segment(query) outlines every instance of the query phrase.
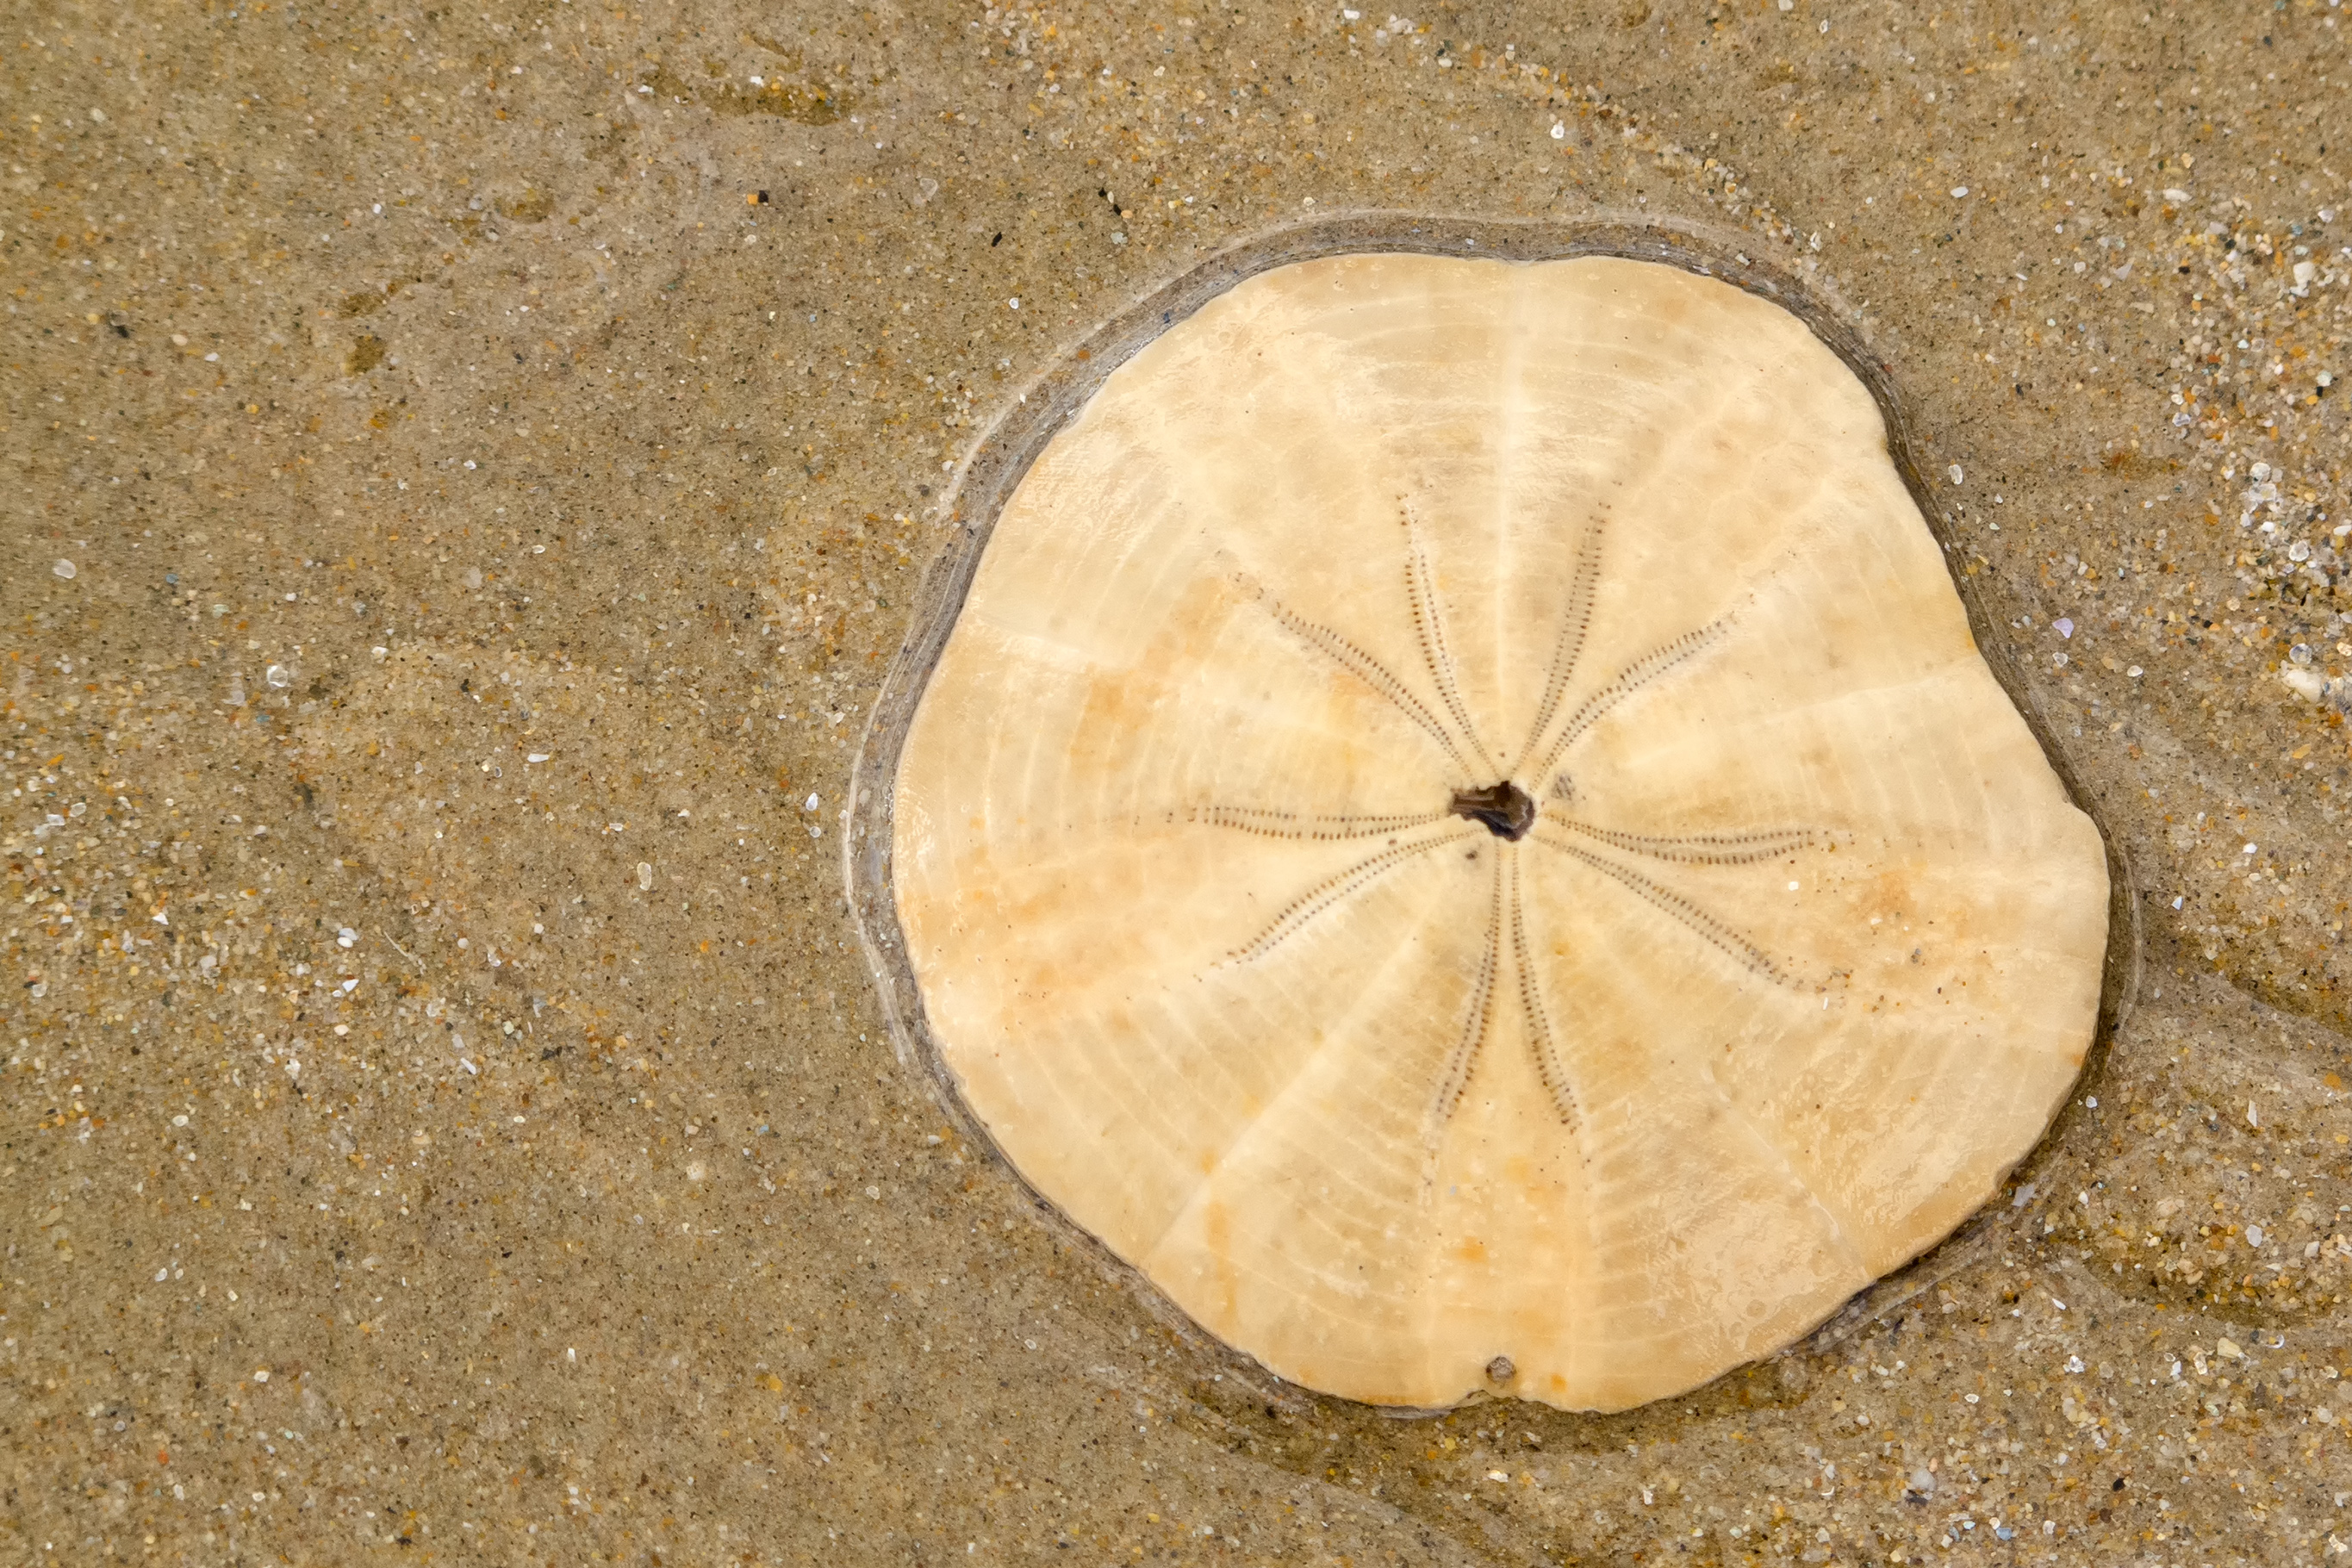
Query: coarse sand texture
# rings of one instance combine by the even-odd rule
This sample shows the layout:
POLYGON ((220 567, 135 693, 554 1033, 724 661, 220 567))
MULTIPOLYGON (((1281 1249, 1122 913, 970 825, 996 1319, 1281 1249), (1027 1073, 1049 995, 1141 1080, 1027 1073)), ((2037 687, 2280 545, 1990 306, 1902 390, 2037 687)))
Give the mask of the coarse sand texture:
POLYGON ((1244 280, 1150 342, 1054 436, 1003 506, 913 718, 892 788, 895 900, 929 1040, 969 1108, 1034 1187, 1229 1344, 1307 1387, 1383 1405, 1444 1406, 1482 1388, 1572 1408, 1619 1409, 1684 1390, 1783 1345, 1965 1219, 2042 1134, 2095 1034, 2109 904, 2105 849, 1976 647, 1937 544, 1889 457, 1881 411, 1859 379, 1792 314, 1727 283, 1658 263, 1597 258, 1526 263, 1381 253, 1292 264, 1244 280))

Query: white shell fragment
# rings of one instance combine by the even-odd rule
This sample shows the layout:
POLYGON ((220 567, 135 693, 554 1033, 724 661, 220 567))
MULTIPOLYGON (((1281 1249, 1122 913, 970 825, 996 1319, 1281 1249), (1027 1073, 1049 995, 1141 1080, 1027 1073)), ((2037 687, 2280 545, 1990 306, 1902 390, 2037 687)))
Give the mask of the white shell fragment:
POLYGON ((1573 1408, 1618 1409, 1686 1389, 1787 1343, 1983 1205, 2063 1102, 2094 1035, 2107 929, 2104 847, 1977 650, 1937 544, 1890 458, 1879 409, 1857 377, 1793 315, 1728 285, 1656 263, 1363 255, 1286 266, 1235 286, 1137 353, 1050 442, 1004 505, 908 732, 894 787, 893 888, 930 1039, 970 1108, 1033 1185, 1225 1342, 1302 1385, 1377 1404, 1433 1407, 1486 1389, 1573 1408))

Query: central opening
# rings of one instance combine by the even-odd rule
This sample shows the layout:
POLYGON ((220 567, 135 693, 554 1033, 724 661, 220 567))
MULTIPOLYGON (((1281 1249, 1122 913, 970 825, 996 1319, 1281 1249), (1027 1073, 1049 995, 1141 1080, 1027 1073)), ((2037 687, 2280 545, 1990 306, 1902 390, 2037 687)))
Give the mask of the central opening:
POLYGON ((1532 798, 1508 779, 1481 789, 1455 792, 1449 807, 1452 814, 1482 823, 1496 837, 1514 841, 1523 837, 1533 826, 1538 811, 1532 798))

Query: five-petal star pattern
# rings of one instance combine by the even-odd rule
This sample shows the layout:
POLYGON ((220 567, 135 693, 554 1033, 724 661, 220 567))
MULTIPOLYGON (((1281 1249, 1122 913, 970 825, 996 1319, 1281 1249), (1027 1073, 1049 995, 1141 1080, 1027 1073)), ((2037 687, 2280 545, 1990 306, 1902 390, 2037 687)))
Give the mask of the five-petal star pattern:
POLYGON ((1606 879, 1668 918, 1716 957, 1776 986, 1796 983, 1748 934, 1674 884, 1675 868, 1745 866, 1784 860, 1831 837, 1818 826, 1765 826, 1732 833, 1647 833, 1609 825, 1579 811, 1570 763, 1578 744, 1613 710, 1649 686, 1680 674, 1734 632, 1728 615, 1682 634, 1594 681, 1582 666, 1606 550, 1606 522, 1590 522, 1579 542, 1534 719, 1507 769, 1498 765, 1465 700, 1428 550, 1409 504, 1399 503, 1402 569, 1427 694, 1370 654, 1359 639, 1303 616, 1244 573, 1235 582, 1308 655, 1334 663, 1408 719, 1429 742, 1430 775, 1412 785, 1429 805, 1386 814, 1322 815, 1260 805, 1218 804, 1191 808, 1192 820, 1233 831, 1288 839, 1377 841, 1376 848, 1307 887, 1229 954, 1229 963, 1263 961, 1322 916, 1426 862, 1438 850, 1494 838, 1485 937, 1460 1031, 1431 1090, 1423 1128, 1433 1148, 1459 1105, 1494 1028, 1497 1005, 1517 1005, 1536 1072, 1561 1123, 1573 1133, 1580 1122, 1578 1055, 1600 1043, 1560 1039, 1551 1023, 1521 883, 1545 864, 1606 879))

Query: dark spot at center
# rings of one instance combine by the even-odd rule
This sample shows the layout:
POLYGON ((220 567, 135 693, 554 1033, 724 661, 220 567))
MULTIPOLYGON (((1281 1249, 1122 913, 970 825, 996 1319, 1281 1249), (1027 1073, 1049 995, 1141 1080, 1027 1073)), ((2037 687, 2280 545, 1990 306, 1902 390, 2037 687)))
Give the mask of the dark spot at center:
POLYGON ((1526 836, 1537 818, 1537 808, 1533 799, 1511 781, 1505 780, 1482 789, 1455 793, 1448 809, 1454 815, 1480 822, 1496 837, 1515 841, 1526 836))

